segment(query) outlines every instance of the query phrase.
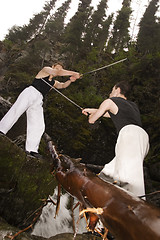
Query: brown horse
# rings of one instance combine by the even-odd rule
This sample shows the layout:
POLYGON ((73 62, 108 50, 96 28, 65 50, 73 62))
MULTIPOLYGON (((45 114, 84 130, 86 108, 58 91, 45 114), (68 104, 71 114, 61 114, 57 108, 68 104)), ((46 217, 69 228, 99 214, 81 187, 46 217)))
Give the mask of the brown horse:
POLYGON ((116 239, 121 240, 160 240, 160 209, 147 203, 146 201, 140 199, 132 194, 113 184, 102 180, 95 174, 90 171, 82 164, 73 162, 68 156, 58 155, 52 142, 53 141, 49 141, 48 144, 50 152, 52 156, 53 162, 55 168, 55 172, 58 183, 60 183, 67 192, 78 199, 85 210, 81 212, 89 212, 90 218, 89 229, 94 230, 96 223, 100 219, 106 229, 107 227, 116 239))

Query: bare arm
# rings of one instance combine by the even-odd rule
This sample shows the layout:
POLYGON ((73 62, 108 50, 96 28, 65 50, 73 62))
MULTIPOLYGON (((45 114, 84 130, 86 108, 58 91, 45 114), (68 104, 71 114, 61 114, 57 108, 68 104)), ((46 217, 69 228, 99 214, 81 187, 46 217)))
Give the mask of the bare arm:
POLYGON ((56 80, 55 81, 54 87, 58 89, 60 89, 67 88, 71 83, 76 81, 77 78, 73 76, 71 76, 70 79, 63 83, 56 80))
POLYGON ((117 107, 113 101, 109 99, 105 99, 107 100, 104 100, 101 104, 98 109, 89 109, 87 108, 82 111, 83 114, 88 115, 87 113, 89 113, 90 114, 89 119, 89 123, 93 124, 94 122, 102 116, 104 117, 108 117, 109 118, 110 116, 108 112, 109 111, 110 111, 116 114, 117 110, 117 107))
POLYGON ((49 67, 45 67, 40 71, 42 71, 49 75, 58 76, 73 76, 77 78, 80 78, 80 74, 77 72, 66 70, 62 68, 63 69, 58 69, 49 67))

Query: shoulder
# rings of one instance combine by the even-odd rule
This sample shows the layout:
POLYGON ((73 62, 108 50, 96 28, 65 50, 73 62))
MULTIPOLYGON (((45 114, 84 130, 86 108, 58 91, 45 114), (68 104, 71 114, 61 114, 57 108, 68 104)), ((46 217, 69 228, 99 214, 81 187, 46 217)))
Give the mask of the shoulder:
POLYGON ((132 101, 128 101, 128 104, 133 108, 138 111, 139 111, 139 107, 138 107, 137 103, 136 103, 132 101))
POLYGON ((128 102, 129 103, 135 106, 138 106, 137 103, 133 102, 134 101, 127 100, 128 102))
POLYGON ((44 66, 46 67, 43 67, 41 71, 53 70, 52 69, 52 68, 48 66, 44 66))
POLYGON ((126 104, 124 105, 129 104, 129 101, 126 99, 122 97, 114 97, 110 98, 111 101, 118 105, 121 104, 119 105, 123 105, 126 104))
POLYGON ((115 98, 114 96, 113 98, 109 98, 105 100, 104 101, 105 104, 111 105, 115 104, 115 100, 114 102, 115 98))
POLYGON ((46 66, 41 70, 41 72, 46 73, 50 75, 57 76, 59 71, 58 69, 46 66))
POLYGON ((115 98, 109 98, 105 100, 105 104, 107 109, 108 109, 108 111, 114 114, 117 114, 118 110, 118 106, 114 100, 113 99, 115 98))
POLYGON ((46 76, 50 75, 50 69, 52 68, 48 67, 43 67, 38 73, 36 76, 36 78, 48 77, 46 76))
POLYGON ((107 108, 108 110, 113 109, 111 108, 115 105, 114 100, 113 102, 111 98, 107 98, 109 99, 105 99, 101 104, 101 107, 107 108))

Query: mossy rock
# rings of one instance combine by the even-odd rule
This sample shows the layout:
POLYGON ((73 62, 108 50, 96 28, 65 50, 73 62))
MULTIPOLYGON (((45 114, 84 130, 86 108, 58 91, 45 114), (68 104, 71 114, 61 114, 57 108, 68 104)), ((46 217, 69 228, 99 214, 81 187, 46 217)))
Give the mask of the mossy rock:
MULTIPOLYGON (((29 223, 27 220, 26 224, 24 221, 28 216, 42 205, 41 199, 47 199, 49 195, 52 195, 57 184, 54 178, 50 173, 50 169, 51 161, 50 156, 45 155, 43 160, 27 157, 24 150, 19 147, 8 138, 4 136, 0 136, 0 196, 0 215, 9 223, 15 226, 23 226, 29 223)), ((30 221, 33 219, 28 220, 30 221)))

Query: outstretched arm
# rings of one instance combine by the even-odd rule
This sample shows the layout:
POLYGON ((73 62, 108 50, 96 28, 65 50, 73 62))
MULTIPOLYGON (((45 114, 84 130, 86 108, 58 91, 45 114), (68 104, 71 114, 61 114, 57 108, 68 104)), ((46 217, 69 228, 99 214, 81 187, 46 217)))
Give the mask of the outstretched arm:
POLYGON ((80 74, 77 72, 67 70, 63 69, 64 68, 58 69, 49 67, 45 67, 41 70, 44 72, 45 72, 50 75, 57 76, 73 76, 77 78, 75 79, 80 78, 80 74))
POLYGON ((63 83, 56 80, 55 81, 54 87, 58 89, 60 89, 67 88, 71 83, 76 81, 77 78, 73 76, 71 76, 70 79, 63 83))
POLYGON ((86 108, 82 110, 82 113, 86 115, 88 115, 89 112, 89 123, 94 124, 96 120, 100 118, 101 116, 106 117, 108 117, 109 119, 110 116, 108 112, 110 109, 111 111, 113 107, 112 104, 113 106, 113 101, 109 99, 107 99, 103 101, 98 109, 92 109, 86 108))

